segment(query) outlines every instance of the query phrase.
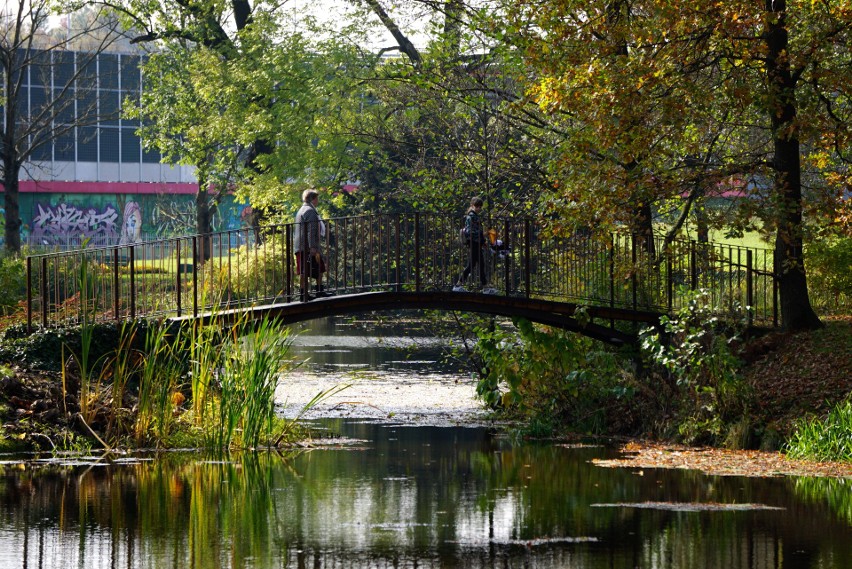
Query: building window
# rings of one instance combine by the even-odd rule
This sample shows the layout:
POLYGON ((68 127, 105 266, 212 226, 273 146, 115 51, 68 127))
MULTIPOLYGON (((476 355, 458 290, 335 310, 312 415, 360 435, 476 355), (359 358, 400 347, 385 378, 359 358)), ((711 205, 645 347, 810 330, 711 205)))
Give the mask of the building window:
POLYGON ((99 87, 102 89, 115 90, 119 90, 119 75, 118 54, 100 54, 98 71, 99 73, 99 87))
POLYGON ((94 162, 98 161, 98 129, 93 126, 77 127, 77 160, 83 162, 94 162))
POLYGON ((141 149, 140 140, 132 128, 121 128, 121 163, 140 163, 140 155, 141 149))
MULTIPOLYGON (((71 162, 75 161, 75 144, 74 129, 72 128, 55 137, 54 146, 54 160, 59 161, 67 161, 71 162)), ((60 129, 65 129, 69 127, 63 125, 60 129)))
POLYGON ((99 131, 100 162, 110 162, 115 163, 119 162, 119 133, 117 128, 101 127, 99 131))
POLYGON ((140 88, 140 56, 122 55, 121 60, 121 89, 124 90, 139 92, 140 88))

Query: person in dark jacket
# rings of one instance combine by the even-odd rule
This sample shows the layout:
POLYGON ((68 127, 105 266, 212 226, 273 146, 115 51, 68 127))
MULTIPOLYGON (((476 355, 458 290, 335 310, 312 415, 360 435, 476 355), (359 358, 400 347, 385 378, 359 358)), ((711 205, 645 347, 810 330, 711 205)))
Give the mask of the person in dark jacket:
POLYGON ((467 236, 468 262, 453 289, 454 292, 465 292, 464 283, 473 271, 474 267, 478 267, 479 278, 483 293, 494 294, 495 290, 487 286, 487 268, 485 262, 486 249, 488 245, 480 216, 484 201, 479 196, 471 199, 470 206, 465 216, 465 235, 467 236))

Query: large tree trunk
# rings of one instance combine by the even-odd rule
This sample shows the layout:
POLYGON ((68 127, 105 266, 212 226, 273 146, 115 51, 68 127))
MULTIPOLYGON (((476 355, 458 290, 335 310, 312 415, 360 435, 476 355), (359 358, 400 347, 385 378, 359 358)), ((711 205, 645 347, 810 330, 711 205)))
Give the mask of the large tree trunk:
POLYGON ((774 145, 773 167, 775 171, 774 192, 777 210, 777 230, 775 246, 775 270, 779 285, 781 317, 783 328, 792 330, 820 328, 821 323, 810 303, 803 259, 801 161, 800 147, 796 123, 797 105, 795 94, 796 81, 791 71, 787 52, 789 40, 786 25, 786 0, 766 0, 765 9, 775 15, 769 21, 765 35, 767 50, 767 78, 769 90, 769 107, 774 145))
POLYGON ((5 248, 7 253, 15 255, 19 254, 21 249, 20 229, 22 224, 20 216, 19 195, 19 167, 15 162, 8 157, 4 157, 4 180, 3 178, 4 190, 5 226, 5 248))

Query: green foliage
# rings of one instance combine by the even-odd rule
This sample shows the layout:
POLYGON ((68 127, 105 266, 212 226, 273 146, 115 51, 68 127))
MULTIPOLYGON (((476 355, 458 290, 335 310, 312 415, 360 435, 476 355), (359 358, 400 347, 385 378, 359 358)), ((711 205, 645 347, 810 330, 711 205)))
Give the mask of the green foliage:
MULTIPOLYGON (((79 326, 37 328, 29 335, 24 325, 16 325, 5 329, 0 336, 0 361, 13 361, 28 368, 50 371, 60 371, 64 363, 61 356, 63 345, 71 352, 79 353, 81 349, 81 334, 79 326)), ((121 334, 122 325, 113 322, 96 324, 92 326, 89 350, 91 361, 98 361, 113 354, 121 334)), ((144 320, 132 323, 137 332, 133 342, 134 346, 138 350, 142 346, 139 334, 143 336, 148 325, 144 320)))
POLYGON ((677 293, 689 299, 673 317, 661 316, 661 329, 647 329, 642 333, 641 348, 646 358, 659 370, 660 374, 673 380, 674 390, 679 396, 680 433, 685 442, 694 443, 719 441, 724 435, 725 422, 739 417, 748 409, 750 399, 747 386, 738 373, 740 363, 735 353, 734 346, 747 322, 747 311, 737 304, 727 307, 726 312, 712 305, 710 291, 702 289, 693 291, 682 287, 677 293))
MULTIPOLYGON (((146 86, 138 105, 128 105, 127 116, 143 120, 140 132, 146 147, 159 149, 167 163, 193 165, 201 188, 234 188, 240 198, 249 200, 254 207, 269 211, 298 193, 280 190, 310 183, 335 186, 347 178, 346 162, 352 138, 339 133, 340 125, 358 104, 357 85, 347 74, 359 68, 354 50, 344 43, 319 40, 304 32, 309 23, 288 21, 288 11, 277 10, 272 2, 253 2, 252 22, 232 37, 223 29, 216 29, 217 41, 189 43, 177 39, 167 42, 145 63, 146 86)), ((171 9, 187 12, 186 33, 209 34, 194 28, 191 22, 197 13, 180 5, 171 9)), ((208 8, 226 18, 226 4, 214 4, 208 8)), ((144 14, 161 9, 136 3, 135 9, 144 14)), ((210 24, 205 17, 194 24, 203 27, 210 24)))
POLYGON ((619 399, 632 396, 632 389, 621 380, 622 368, 616 355, 595 346, 592 340, 579 335, 559 330, 538 329, 527 320, 516 319, 517 334, 498 329, 479 329, 476 350, 483 363, 481 378, 477 386, 477 394, 492 408, 501 408, 519 415, 528 421, 531 430, 540 436, 565 428, 587 433, 604 433, 608 427, 608 412, 619 399))
MULTIPOLYGON (((233 299, 248 299, 256 297, 270 297, 280 294, 283 250, 285 251, 282 234, 267 237, 263 245, 257 246, 241 246, 233 252, 230 265, 229 293, 233 299)), ((221 266, 219 270, 223 280, 228 277, 228 267, 221 266)))
POLYGON ((25 264, 22 258, 7 256, 0 256, 0 316, 6 315, 15 310, 19 302, 26 298, 26 275, 25 264))
POLYGON ((852 243, 852 236, 831 236, 823 238, 815 239, 808 243, 806 249, 806 266, 811 286, 811 295, 815 305, 821 306, 826 312, 841 313, 852 308, 852 243))
POLYGON ((821 419, 812 417, 801 420, 796 427, 795 431, 786 446, 786 454, 792 458, 805 459, 821 461, 839 461, 852 462, 852 401, 846 401, 833 407, 825 419, 821 419))

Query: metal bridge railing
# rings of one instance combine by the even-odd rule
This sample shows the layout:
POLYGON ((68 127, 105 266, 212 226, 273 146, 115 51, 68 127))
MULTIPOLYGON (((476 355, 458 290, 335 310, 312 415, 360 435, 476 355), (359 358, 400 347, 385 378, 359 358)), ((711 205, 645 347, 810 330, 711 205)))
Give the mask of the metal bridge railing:
MULTIPOLYGON (((118 320, 145 317, 193 315, 223 307, 238 307, 300 300, 293 246, 293 223, 142 242, 134 244, 57 252, 27 257, 28 327, 70 322, 118 320)), ((489 219, 485 226, 494 229, 499 240, 485 254, 491 285, 501 294, 625 308, 670 312, 682 307, 678 286, 710 289, 714 303, 735 302, 750 306, 753 322, 777 326, 777 291, 772 274, 772 254, 768 250, 686 241, 642 243, 628 235, 616 235, 605 241, 585 235, 553 236, 534 220, 489 219)), ((340 295, 371 291, 450 291, 467 261, 467 248, 458 242, 459 220, 441 214, 401 213, 328 219, 321 247, 328 268, 323 280, 328 291, 340 295)))

